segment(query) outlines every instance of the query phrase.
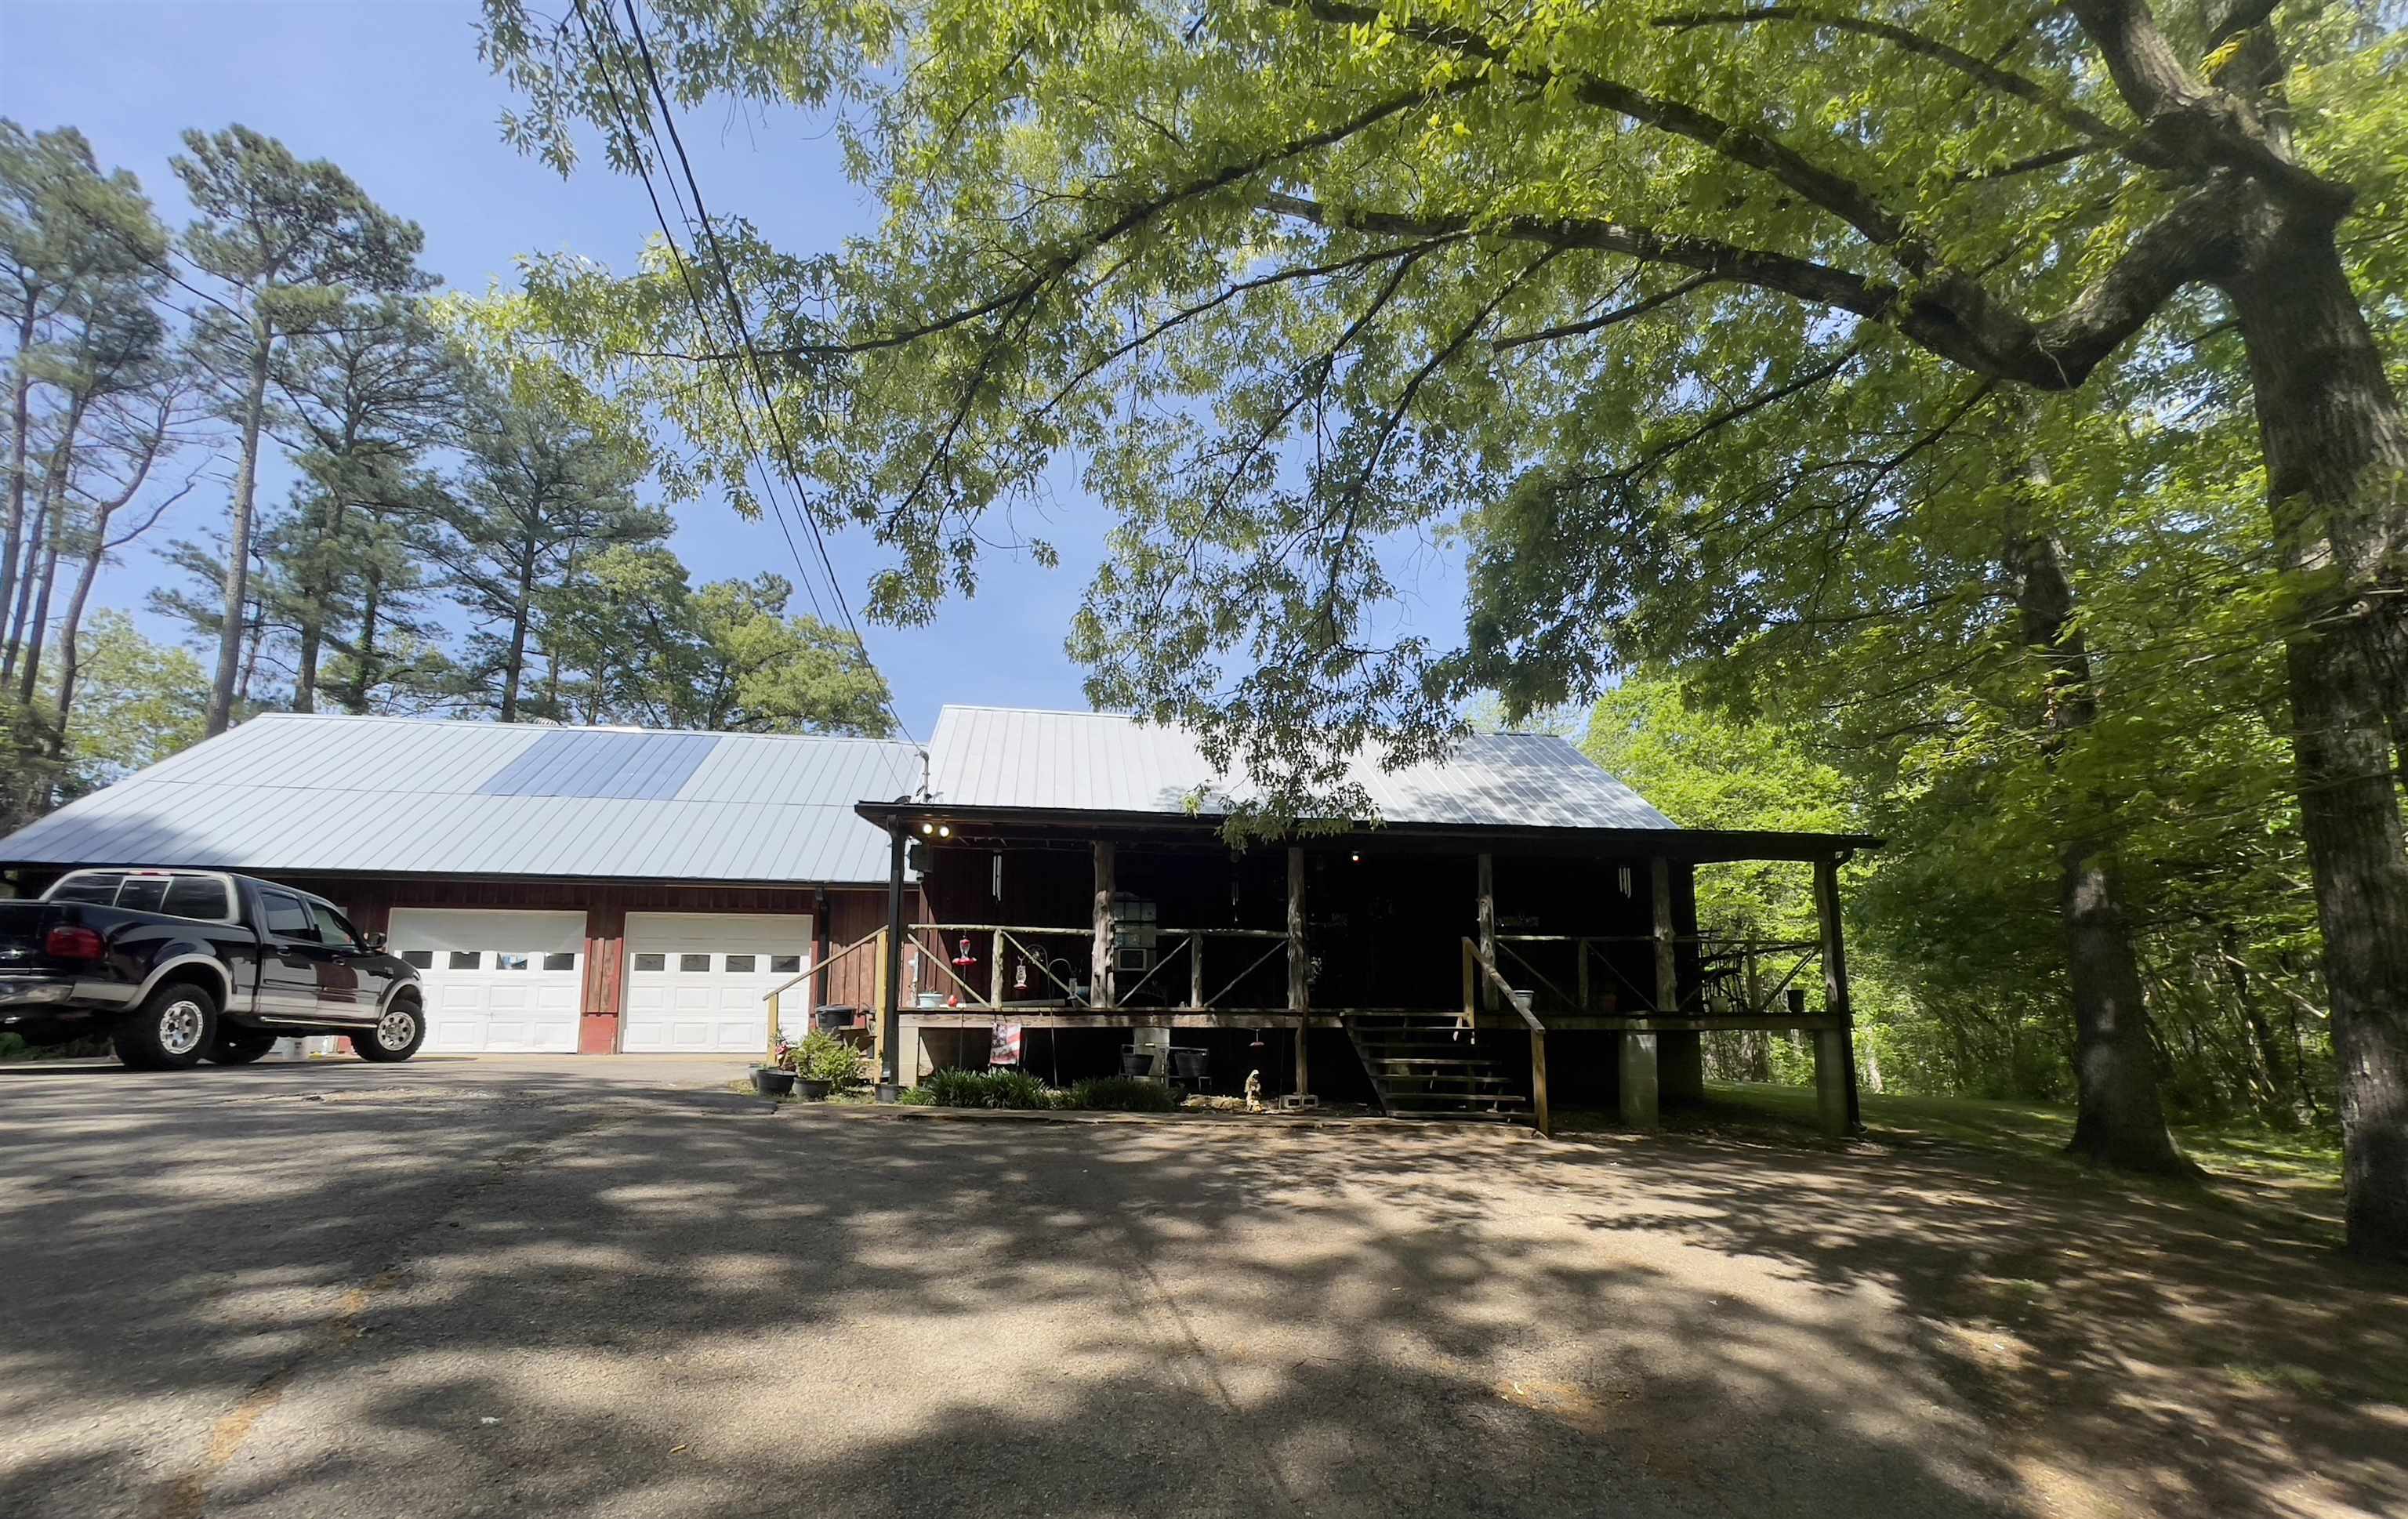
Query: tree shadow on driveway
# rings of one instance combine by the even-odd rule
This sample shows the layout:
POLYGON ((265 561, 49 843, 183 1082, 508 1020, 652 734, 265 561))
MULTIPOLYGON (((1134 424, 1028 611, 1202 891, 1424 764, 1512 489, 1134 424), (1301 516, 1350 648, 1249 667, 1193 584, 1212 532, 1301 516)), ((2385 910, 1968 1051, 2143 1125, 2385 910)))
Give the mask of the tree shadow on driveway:
POLYGON ((771 1113, 724 1094, 597 1086, 567 1070, 498 1080, 15 1089, 0 1111, 0 1249, 18 1311, 0 1337, 0 1418, 18 1436, 0 1471, 0 1512, 51 1515, 985 1513, 2000 1514, 2379 1512, 2400 1505, 2401 1290, 2311 1254, 2219 1235, 2178 1204, 2131 1211, 1931 1157, 1669 1138, 1549 1144, 1516 1132, 1417 1127, 975 1124, 844 1112, 771 1113))

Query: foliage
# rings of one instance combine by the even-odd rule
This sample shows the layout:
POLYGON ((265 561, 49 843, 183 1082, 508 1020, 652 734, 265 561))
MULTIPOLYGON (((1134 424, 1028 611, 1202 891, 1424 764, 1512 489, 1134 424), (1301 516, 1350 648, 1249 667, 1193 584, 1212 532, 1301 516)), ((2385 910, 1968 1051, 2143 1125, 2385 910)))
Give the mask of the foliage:
POLYGON ((830 1031, 813 1029, 793 1049, 791 1068, 804 1079, 829 1082, 834 1090, 840 1093, 859 1080, 863 1060, 861 1051, 830 1031))
POLYGON ((1084 1111, 1112 1111, 1144 1112, 1169 1112, 1180 1107, 1180 1096, 1165 1082, 1137 1077, 1109 1076, 1077 1081, 1068 1091, 1065 1106, 1084 1111))
POLYGON ((1025 1072, 1005 1068, 973 1071, 947 1068, 934 1072, 918 1084, 917 1090, 928 1093, 927 1101, 935 1106, 987 1109, 1046 1110, 1063 1106, 1063 1095, 1045 1085, 1039 1079, 1025 1072))

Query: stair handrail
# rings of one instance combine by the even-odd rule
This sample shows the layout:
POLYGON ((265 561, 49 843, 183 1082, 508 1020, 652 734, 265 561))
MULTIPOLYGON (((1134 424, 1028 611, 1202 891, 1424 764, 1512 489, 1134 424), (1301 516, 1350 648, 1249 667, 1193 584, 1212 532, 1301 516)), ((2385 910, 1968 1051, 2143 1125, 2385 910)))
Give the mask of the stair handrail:
POLYGON ((1552 1121, 1547 1084, 1545 1044, 1547 1028, 1473 939, 1467 936, 1462 939, 1464 1011, 1465 1020, 1476 1022, 1475 996, 1476 986, 1475 965, 1526 1024, 1529 1031, 1534 1116, 1540 1135, 1552 1138, 1552 1121))

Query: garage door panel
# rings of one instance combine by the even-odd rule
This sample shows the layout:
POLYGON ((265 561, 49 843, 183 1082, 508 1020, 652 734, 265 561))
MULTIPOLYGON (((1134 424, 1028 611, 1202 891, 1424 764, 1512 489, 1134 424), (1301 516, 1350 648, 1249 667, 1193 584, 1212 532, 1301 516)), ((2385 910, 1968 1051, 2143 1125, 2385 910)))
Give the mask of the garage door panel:
MULTIPOLYGON (((794 979, 808 962, 813 927, 809 915, 749 915, 629 913, 626 925, 625 1019, 621 1047, 649 1053, 749 1053, 759 1049, 765 1034, 764 999, 772 990, 794 979)), ((780 996, 781 1026, 796 1038, 808 1026, 808 982, 780 996)))
POLYGON ((429 1008, 427 1051, 442 1053, 575 1053, 583 981, 584 915, 580 912, 501 910, 396 910, 391 915, 392 946, 419 968, 429 1008))

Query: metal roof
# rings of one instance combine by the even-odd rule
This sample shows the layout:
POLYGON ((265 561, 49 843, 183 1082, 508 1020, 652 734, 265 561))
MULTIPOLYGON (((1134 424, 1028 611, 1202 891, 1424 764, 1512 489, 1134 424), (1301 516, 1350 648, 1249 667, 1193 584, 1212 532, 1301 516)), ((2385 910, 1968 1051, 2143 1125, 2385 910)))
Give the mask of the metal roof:
MULTIPOLYGON (((932 801, 942 807, 1184 814, 1187 796, 1202 788, 1206 813, 1223 811, 1250 788, 1225 783, 1186 730, 1147 725, 1120 715, 946 706, 929 748, 932 801)), ((1669 830, 1677 826, 1620 781, 1595 765, 1570 740, 1548 735, 1484 734, 1469 737, 1447 761, 1383 771, 1374 756, 1358 757, 1350 771, 1387 824, 1669 830)))
POLYGON ((366 716, 265 714, 63 809, 0 840, 0 865, 151 864, 292 873, 443 874, 795 882, 883 882, 887 872, 886 838, 853 811, 856 802, 910 793, 921 779, 917 753, 910 744, 857 738, 584 729, 366 716))

